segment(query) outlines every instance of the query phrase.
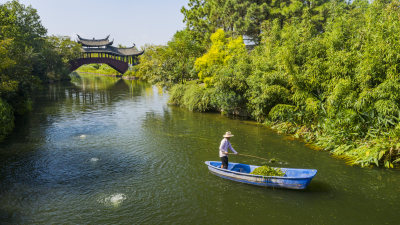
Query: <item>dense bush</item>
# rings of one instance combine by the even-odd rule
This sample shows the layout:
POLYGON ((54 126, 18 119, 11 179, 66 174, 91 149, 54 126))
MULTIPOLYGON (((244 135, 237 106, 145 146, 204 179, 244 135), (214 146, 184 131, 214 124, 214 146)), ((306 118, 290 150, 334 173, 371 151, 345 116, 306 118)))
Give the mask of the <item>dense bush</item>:
POLYGON ((203 112, 207 111, 216 110, 215 109, 212 103, 214 89, 206 88, 202 85, 192 81, 185 84, 178 84, 173 86, 170 90, 170 103, 176 105, 182 106, 187 108, 192 111, 198 111, 203 112))

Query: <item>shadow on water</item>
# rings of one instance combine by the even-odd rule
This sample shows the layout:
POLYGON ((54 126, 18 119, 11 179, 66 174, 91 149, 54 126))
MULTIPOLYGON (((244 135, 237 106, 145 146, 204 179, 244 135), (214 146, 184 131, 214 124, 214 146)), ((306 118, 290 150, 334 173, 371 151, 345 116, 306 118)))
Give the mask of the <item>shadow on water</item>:
POLYGON ((306 192, 321 193, 327 193, 333 191, 329 184, 325 182, 316 180, 313 180, 309 185, 306 190, 303 190, 306 192))

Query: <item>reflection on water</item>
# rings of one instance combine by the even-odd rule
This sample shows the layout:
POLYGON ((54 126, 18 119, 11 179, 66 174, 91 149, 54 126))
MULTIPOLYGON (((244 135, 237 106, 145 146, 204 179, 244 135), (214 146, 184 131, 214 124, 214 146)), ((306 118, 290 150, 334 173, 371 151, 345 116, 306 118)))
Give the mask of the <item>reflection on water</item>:
MULTIPOLYGON (((127 81, 114 78, 83 75, 74 77, 70 83, 52 84, 35 98, 35 111, 17 122, 17 129, 5 142, 0 144, 0 223, 23 224, 223 224, 345 224, 396 224, 400 197, 396 194, 400 187, 399 171, 380 169, 365 169, 347 166, 343 161, 332 158, 324 152, 310 150, 303 143, 289 140, 261 126, 248 121, 232 120, 216 114, 195 113, 166 105, 168 97, 161 89, 139 81, 127 81), (318 173, 307 190, 301 191, 261 188, 225 180, 210 174, 204 164, 205 160, 218 160, 218 146, 222 136, 228 129, 235 135, 231 140, 237 152, 269 159, 269 165, 318 169, 318 173)), ((261 164, 262 160, 232 155, 229 161, 253 164, 261 164)))

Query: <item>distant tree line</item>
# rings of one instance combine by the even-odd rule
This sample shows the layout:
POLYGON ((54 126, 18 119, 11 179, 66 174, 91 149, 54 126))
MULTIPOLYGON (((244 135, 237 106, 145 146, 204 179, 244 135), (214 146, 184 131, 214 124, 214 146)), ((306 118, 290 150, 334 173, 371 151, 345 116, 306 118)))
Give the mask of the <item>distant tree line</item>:
POLYGON ((69 60, 79 55, 80 47, 67 37, 46 36, 47 31, 41 23, 40 18, 36 10, 29 6, 27 7, 15 0, 0 5, 0 141, 14 128, 14 116, 23 114, 32 107, 32 102, 30 96, 32 91, 40 87, 43 82, 65 79, 67 79, 69 74, 68 65, 69 60))
POLYGON ((354 0, 356 1, 330 0, 305 1, 301 0, 189 0, 188 6, 182 9, 185 19, 186 29, 177 32, 166 46, 146 46, 146 50, 135 70, 136 74, 144 79, 167 87, 170 92, 170 102, 197 111, 219 111, 225 114, 242 115, 267 124, 279 131, 299 137, 335 154, 349 159, 354 163, 364 166, 373 165, 391 167, 399 163, 400 159, 400 0, 354 0), (253 44, 257 46, 252 50, 245 44, 253 44))

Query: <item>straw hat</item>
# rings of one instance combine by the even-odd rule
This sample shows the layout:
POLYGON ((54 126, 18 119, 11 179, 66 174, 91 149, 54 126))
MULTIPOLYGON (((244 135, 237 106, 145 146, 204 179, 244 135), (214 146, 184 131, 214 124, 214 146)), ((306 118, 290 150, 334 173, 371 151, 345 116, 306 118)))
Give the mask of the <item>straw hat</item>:
POLYGON ((230 133, 232 132, 228 131, 222 136, 225 137, 233 137, 234 135, 230 133))

